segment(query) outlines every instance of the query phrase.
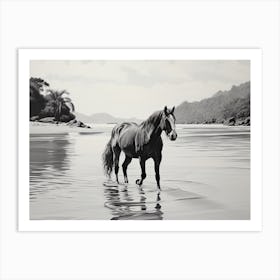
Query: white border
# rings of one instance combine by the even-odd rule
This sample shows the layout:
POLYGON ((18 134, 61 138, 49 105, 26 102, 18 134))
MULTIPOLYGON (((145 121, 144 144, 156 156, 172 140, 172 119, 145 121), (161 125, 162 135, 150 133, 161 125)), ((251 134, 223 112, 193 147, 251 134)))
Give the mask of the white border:
POLYGON ((19 137, 18 145, 19 157, 18 167, 19 173, 18 199, 19 203, 18 208, 18 230, 21 231, 261 231, 262 229, 262 82, 261 59, 262 55, 260 49, 18 49, 19 105, 19 113, 18 117, 19 137), (251 205, 251 220, 183 220, 178 221, 174 220, 152 221, 114 221, 92 220, 29 220, 29 120, 29 68, 30 60, 37 60, 137 60, 150 59, 177 60, 251 60, 251 205))

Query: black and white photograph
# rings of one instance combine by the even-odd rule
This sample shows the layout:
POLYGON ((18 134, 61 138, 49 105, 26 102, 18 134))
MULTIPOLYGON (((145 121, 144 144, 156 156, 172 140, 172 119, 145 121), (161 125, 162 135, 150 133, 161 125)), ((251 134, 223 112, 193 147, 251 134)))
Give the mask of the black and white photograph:
POLYGON ((150 60, 30 60, 30 71, 29 76, 30 98, 29 135, 30 145, 29 210, 30 220, 250 220, 250 99, 252 94, 250 76, 250 60, 150 60))
POLYGON ((279 158, 280 126, 279 64, 280 52, 280 2, 276 0, 225 0, 144 1, 18 0, 0 0, 0 129, 1 133, 0 182, 0 279, 11 280, 78 280, 148 280, 227 280, 280 280, 279 158))

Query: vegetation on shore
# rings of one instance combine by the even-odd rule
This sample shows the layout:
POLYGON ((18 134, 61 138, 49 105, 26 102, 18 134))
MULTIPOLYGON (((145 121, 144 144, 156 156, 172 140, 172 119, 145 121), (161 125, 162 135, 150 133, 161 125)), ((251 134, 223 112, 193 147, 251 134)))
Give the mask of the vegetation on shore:
POLYGON ((228 91, 220 91, 213 95, 212 97, 204 99, 198 102, 185 102, 178 106, 175 111, 176 118, 178 123, 186 124, 195 123, 206 123, 204 124, 219 123, 229 125, 250 125, 250 82, 246 82, 238 86, 234 86, 228 91))
MULTIPOLYGON (((203 123, 207 124, 218 123, 228 125, 250 125, 250 81, 233 87, 227 91, 219 91, 211 97, 195 102, 189 102, 185 101, 176 108, 175 113, 178 124, 199 124, 203 123)), ((49 83, 40 78, 36 78, 30 77, 30 120, 48 123, 66 123, 72 126, 85 127, 89 127, 82 122, 99 122, 114 123, 123 122, 124 120, 114 117, 108 114, 95 114, 88 116, 79 113, 75 113, 75 107, 70 97, 70 93, 65 90, 57 90, 51 89, 49 83), (78 117, 82 121, 78 121, 78 117)), ((135 121, 133 118, 129 121, 135 121)))
POLYGON ((75 107, 70 97, 69 98, 70 93, 65 90, 57 90, 51 89, 49 83, 40 78, 36 78, 30 77, 30 121, 36 121, 50 123, 68 123, 75 126, 84 127, 88 127, 80 121, 76 120, 76 116, 74 115, 75 107))

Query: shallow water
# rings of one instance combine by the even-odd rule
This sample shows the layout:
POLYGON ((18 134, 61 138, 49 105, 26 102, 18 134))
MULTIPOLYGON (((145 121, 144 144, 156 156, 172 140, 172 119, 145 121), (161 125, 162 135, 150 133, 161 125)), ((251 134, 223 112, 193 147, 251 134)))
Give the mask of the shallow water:
MULTIPOLYGON (((147 177, 141 189, 134 183, 140 174, 140 167, 137 159, 133 160, 128 169, 129 186, 107 181, 102 171, 101 155, 106 144, 109 139, 112 126, 108 125, 99 125, 94 129, 101 133, 91 134, 84 134, 74 133, 58 135, 52 134, 30 135, 30 219, 37 219, 129 219, 211 219, 215 220, 226 219, 250 219, 250 127, 230 127, 215 125, 177 125, 178 139, 174 142, 169 141, 163 133, 162 137, 164 142, 163 155, 161 166, 161 179, 162 191, 158 193, 155 180, 152 160, 148 160, 146 165, 147 177)), ((120 167, 120 182, 123 178, 120 167)), ((125 156, 121 155, 121 163, 125 156)))

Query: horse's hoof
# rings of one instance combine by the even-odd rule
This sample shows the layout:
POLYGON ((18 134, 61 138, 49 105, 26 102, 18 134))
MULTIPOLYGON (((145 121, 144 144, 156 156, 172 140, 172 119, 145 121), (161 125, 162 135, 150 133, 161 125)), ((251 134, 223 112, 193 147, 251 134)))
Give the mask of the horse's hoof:
POLYGON ((137 179, 136 182, 137 185, 141 185, 141 179, 137 179))

